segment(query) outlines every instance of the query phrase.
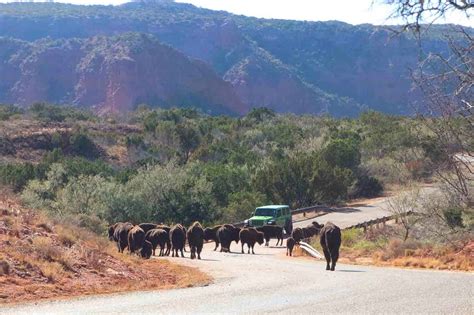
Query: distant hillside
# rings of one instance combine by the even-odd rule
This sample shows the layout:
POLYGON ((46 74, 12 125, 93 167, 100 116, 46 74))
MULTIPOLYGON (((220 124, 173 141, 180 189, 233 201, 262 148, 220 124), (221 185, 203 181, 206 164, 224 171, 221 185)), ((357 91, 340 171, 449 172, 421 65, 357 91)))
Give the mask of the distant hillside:
MULTIPOLYGON (((416 41, 406 35, 396 37, 388 30, 370 25, 354 26, 339 22, 307 22, 259 19, 233 15, 225 12, 200 9, 188 4, 180 4, 169 1, 147 1, 148 3, 130 3, 120 6, 82 6, 59 4, 22 3, 0 5, 0 35, 29 41, 33 41, 48 37, 55 39, 90 38, 99 35, 111 36, 127 32, 148 33, 190 57, 201 60, 210 65, 219 76, 231 84, 242 105, 232 97, 230 104, 223 105, 238 113, 252 107, 267 106, 280 112, 307 113, 330 113, 337 116, 353 116, 366 107, 392 113, 402 114, 410 111, 410 102, 416 98, 410 91, 409 69, 415 67, 420 51, 416 41)), ((441 35, 449 30, 449 26, 432 26, 431 31, 424 37, 423 48, 427 51, 443 53, 447 48, 441 35)), ((147 95, 152 95, 153 82, 139 87, 147 95)), ((0 101, 7 100, 5 88, 0 91, 0 101)), ((155 105, 162 105, 151 97, 143 100, 155 105)), ((101 105, 93 99, 83 98, 92 105, 101 105)), ((170 71, 180 69, 177 65, 169 64, 170 71)), ((127 92, 136 89, 127 85, 127 92)), ((0 61, 6 62, 3 54, 0 61)), ((191 96, 186 104, 195 98, 191 96)), ((203 103, 195 102, 198 107, 203 103)))
POLYGON ((0 83, 0 90, 2 101, 26 105, 42 100, 58 103, 75 104, 81 106, 95 106, 99 111, 118 112, 133 110, 135 106, 141 103, 155 104, 164 107, 177 106, 196 106, 212 114, 242 114, 248 109, 237 97, 230 84, 224 81, 207 65, 199 61, 190 59, 174 49, 160 43, 149 35, 127 33, 114 37, 94 37, 87 39, 63 39, 59 40, 43 39, 31 43, 3 38, 0 42, 0 77, 7 78, 0 83))

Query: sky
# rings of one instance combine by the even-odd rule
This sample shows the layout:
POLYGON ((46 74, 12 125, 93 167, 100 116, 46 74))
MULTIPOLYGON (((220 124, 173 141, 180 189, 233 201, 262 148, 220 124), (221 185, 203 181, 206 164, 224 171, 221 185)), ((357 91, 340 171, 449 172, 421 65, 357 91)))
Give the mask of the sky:
MULTIPOLYGON (((271 18, 301 20, 316 21, 338 20, 353 24, 357 24, 368 23, 380 25, 395 24, 401 23, 400 20, 387 19, 392 11, 392 7, 384 4, 380 4, 381 0, 346 0, 342 1, 314 0, 178 0, 175 2, 181 2, 190 3, 200 7, 216 10, 222 10, 238 14, 263 18, 271 18)), ((460 12, 456 14, 450 14, 447 18, 438 20, 437 23, 454 23, 474 27, 474 17, 470 19, 460 12)), ((57 0, 54 2, 64 2, 76 4, 109 4, 116 5, 128 2, 127 0, 57 0)), ((15 2, 10 0, 0 0, 0 2, 15 2)))

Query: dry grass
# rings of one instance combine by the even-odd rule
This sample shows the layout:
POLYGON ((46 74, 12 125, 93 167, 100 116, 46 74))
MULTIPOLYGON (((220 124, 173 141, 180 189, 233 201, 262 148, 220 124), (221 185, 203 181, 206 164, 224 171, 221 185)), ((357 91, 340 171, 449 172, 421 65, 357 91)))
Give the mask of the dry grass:
MULTIPOLYGON (((31 211, 25 211, 26 219, 23 214, 13 215, 9 212, 0 212, 0 275, 0 304, 66 297, 71 296, 119 292, 131 290, 151 290, 193 286, 210 282, 209 277, 196 269, 174 265, 170 262, 156 259, 146 261, 136 256, 118 253, 113 243, 86 230, 73 226, 50 221, 42 214, 31 215, 31 211), (50 227, 50 232, 44 227, 50 227)), ((0 199, 0 209, 4 206, 0 199)))
MULTIPOLYGON (((474 271, 474 240, 465 240, 456 244, 441 244, 422 242, 410 239, 404 242, 396 236, 398 235, 397 226, 386 226, 385 228, 369 230, 365 233, 361 230, 354 229, 348 230, 344 230, 342 234, 342 243, 339 262, 344 263, 370 265, 389 266, 430 269, 466 271, 474 271)), ((311 241, 314 247, 322 253, 318 236, 311 241)), ((295 256, 305 256, 305 253, 298 248, 294 252, 295 256)))

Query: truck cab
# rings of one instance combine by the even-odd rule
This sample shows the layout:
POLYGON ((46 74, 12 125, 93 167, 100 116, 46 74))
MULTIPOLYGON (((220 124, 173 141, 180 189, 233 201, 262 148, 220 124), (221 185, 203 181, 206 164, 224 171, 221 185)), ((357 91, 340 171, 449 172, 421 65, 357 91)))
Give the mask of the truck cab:
POLYGON ((257 207, 254 212, 253 216, 244 222, 249 226, 256 227, 262 226, 267 224, 272 225, 278 225, 284 227, 287 234, 290 234, 292 230, 292 218, 290 209, 288 205, 267 205, 265 206, 257 207))

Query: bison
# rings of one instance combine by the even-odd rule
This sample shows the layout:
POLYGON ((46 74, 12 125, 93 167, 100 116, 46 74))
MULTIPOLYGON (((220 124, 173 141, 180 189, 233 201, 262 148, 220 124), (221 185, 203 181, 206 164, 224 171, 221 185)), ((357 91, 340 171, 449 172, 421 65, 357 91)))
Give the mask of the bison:
POLYGON ((279 226, 275 225, 263 225, 265 226, 257 227, 257 230, 264 233, 265 241, 265 246, 269 246, 269 240, 276 237, 277 241, 276 246, 284 244, 283 243, 283 228, 279 226))
POLYGON ((200 253, 201 253, 203 247, 204 237, 204 231, 200 223, 198 222, 194 222, 189 228, 187 231, 187 237, 188 243, 190 247, 190 253, 191 251, 190 258, 195 260, 197 252, 197 259, 201 259, 200 253))
POLYGON ((334 271, 339 255, 339 250, 341 243, 341 231, 339 227, 332 223, 328 221, 320 231, 320 243, 323 249, 324 255, 326 259, 327 263, 326 270, 334 271))
POLYGON ((286 244, 287 250, 286 255, 292 256, 292 252, 296 243, 295 239, 291 237, 289 237, 286 242, 286 244))
POLYGON ((318 234, 319 233, 319 229, 312 225, 309 225, 309 226, 302 228, 303 232, 303 235, 305 239, 308 238, 310 238, 318 234))
POLYGON ((213 241, 215 242, 215 246, 214 251, 216 251, 220 244, 217 235, 217 230, 223 225, 216 225, 215 227, 209 228, 204 229, 204 239, 207 241, 213 241))
POLYGON ((304 237, 303 229, 298 227, 298 228, 293 229, 291 237, 295 240, 296 244, 300 244, 298 243, 305 238, 304 237))
POLYGON ((171 247, 170 242, 169 234, 166 230, 162 229, 152 229, 145 233, 145 240, 150 242, 152 245, 153 252, 153 256, 155 256, 155 252, 158 245, 160 246, 160 251, 159 256, 163 256, 168 251, 165 251, 165 245, 167 249, 171 247))
POLYGON ((123 253, 123 252, 128 245, 128 235, 129 231, 133 228, 132 224, 128 222, 124 223, 118 223, 115 227, 113 233, 113 238, 117 243, 117 245, 119 253, 123 253))
POLYGON ((244 245, 247 244, 248 248, 248 252, 250 255, 250 250, 252 250, 252 254, 256 254, 254 252, 254 246, 257 241, 261 246, 264 242, 264 233, 259 231, 256 230, 258 229, 252 228, 243 228, 245 229, 241 229, 239 233, 239 237, 241 242, 242 249, 242 253, 244 253, 244 245))
POLYGON ((177 224, 171 228, 170 233, 170 239, 172 247, 171 249, 172 253, 172 257, 179 257, 178 252, 179 250, 181 253, 181 257, 185 257, 183 252, 185 244, 186 238, 186 234, 182 225, 181 224, 177 224))
POLYGON ((134 253, 142 248, 143 244, 145 240, 145 232, 137 225, 132 228, 128 233, 128 248, 130 253, 134 253))
POLYGON ((230 252, 230 246, 232 241, 239 242, 239 238, 240 228, 238 228, 232 225, 228 224, 221 226, 217 231, 217 237, 221 246, 221 252, 230 252))
POLYGON ((145 259, 149 259, 151 257, 152 251, 152 246, 151 242, 145 240, 143 243, 142 247, 140 251, 140 253, 141 257, 145 259))

